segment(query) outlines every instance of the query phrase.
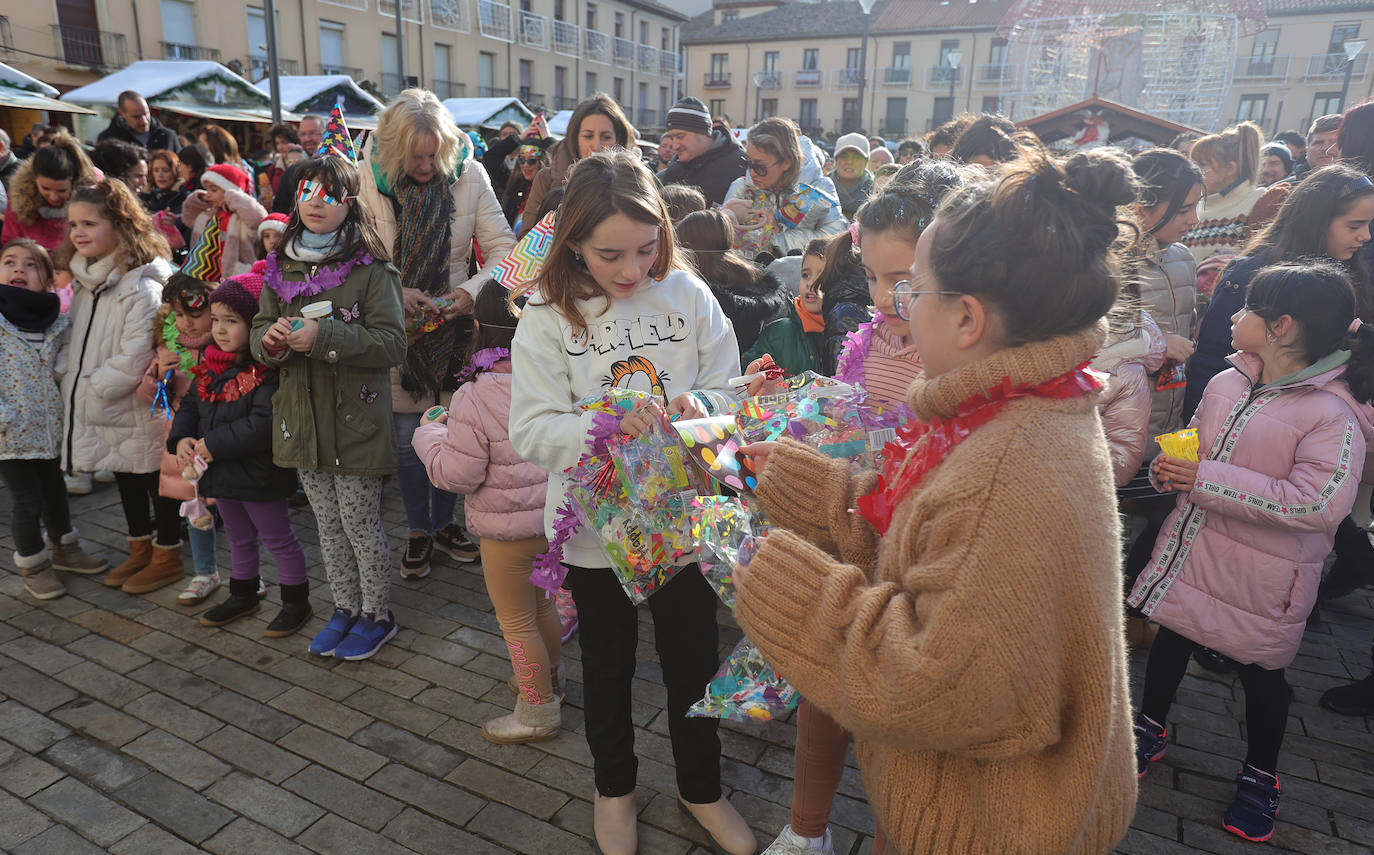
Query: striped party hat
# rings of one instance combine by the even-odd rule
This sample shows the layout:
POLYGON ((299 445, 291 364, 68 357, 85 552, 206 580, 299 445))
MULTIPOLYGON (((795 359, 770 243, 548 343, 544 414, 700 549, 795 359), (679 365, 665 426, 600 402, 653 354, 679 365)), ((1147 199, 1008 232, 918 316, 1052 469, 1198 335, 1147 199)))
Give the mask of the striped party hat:
POLYGON ((346 125, 340 104, 336 103, 333 108, 322 137, 320 145, 315 154, 316 158, 329 155, 343 157, 356 164, 357 160, 357 155, 346 125))
POLYGON ((180 272, 191 278, 218 285, 221 279, 221 260, 223 249, 223 240, 221 231, 216 221, 212 219, 196 239, 191 247, 187 258, 180 272))

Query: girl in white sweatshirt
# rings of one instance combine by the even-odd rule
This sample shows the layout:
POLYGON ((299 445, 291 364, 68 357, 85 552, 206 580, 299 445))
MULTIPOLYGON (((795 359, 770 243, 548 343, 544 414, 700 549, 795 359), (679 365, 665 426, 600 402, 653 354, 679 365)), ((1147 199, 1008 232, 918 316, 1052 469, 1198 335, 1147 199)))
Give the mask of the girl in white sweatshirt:
MULTIPOLYGON (((621 432, 638 436, 664 411, 688 419, 704 416, 738 369, 738 350, 733 330, 707 286, 679 262, 668 215, 651 175, 636 156, 618 148, 581 159, 571 173, 546 266, 528 290, 530 297, 514 338, 510 433, 517 454, 551 473, 545 516, 546 532, 552 540, 554 512, 565 496, 562 472, 576 463, 587 447, 592 415, 578 412, 574 402, 615 385, 654 393, 655 400, 623 418, 621 432)), ((594 826, 597 843, 606 855, 634 854, 637 844, 631 683, 635 668, 638 613, 618 582, 593 532, 583 529, 564 546, 563 561, 580 620, 587 740, 593 756, 596 786, 594 826)), ((751 855, 756 847, 752 831, 720 792, 720 751, 716 719, 685 717, 686 710, 700 697, 719 665, 715 596, 697 568, 685 567, 648 599, 668 698, 669 726, 682 805, 730 855, 751 855)))

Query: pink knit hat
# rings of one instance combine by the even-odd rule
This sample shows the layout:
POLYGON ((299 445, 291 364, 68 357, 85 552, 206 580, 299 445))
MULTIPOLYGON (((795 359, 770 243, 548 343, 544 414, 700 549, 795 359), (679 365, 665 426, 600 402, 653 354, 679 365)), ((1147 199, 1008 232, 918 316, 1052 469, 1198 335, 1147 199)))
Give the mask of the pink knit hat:
POLYGON ((274 231, 280 234, 284 232, 288 223, 288 218, 285 214, 277 213, 270 213, 262 220, 257 229, 258 236, 261 237, 265 232, 274 231))
POLYGON ((251 186, 249 177, 241 169, 229 164, 215 164, 207 169, 201 176, 202 185, 207 182, 220 187, 225 190, 238 190, 247 194, 251 194, 251 186))
POLYGON ((258 310, 259 300, 264 284, 263 276, 247 273, 227 278, 210 294, 210 303, 223 303, 240 315, 247 324, 251 324, 258 310))

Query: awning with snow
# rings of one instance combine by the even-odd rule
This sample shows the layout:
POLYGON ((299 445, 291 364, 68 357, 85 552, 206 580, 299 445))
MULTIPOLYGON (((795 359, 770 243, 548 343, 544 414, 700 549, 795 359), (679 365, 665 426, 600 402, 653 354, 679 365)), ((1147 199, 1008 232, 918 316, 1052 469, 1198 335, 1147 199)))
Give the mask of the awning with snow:
MULTIPOLYGON (((328 117, 336 102, 341 99, 345 119, 350 129, 376 129, 377 115, 386 106, 361 87, 348 75, 314 75, 310 76, 279 76, 279 90, 283 109, 299 114, 314 113, 328 117)), ((270 98, 270 81, 266 77, 255 84, 257 89, 270 98)))
MULTIPOLYGON (((119 92, 130 90, 139 92, 152 107, 218 121, 271 123, 270 99, 246 80, 219 63, 205 61, 146 60, 136 62, 97 81, 63 94, 62 101, 83 105, 116 108, 119 92)), ((300 116, 284 112, 283 119, 298 120, 300 116)))
POLYGON ((86 108, 56 100, 59 93, 57 89, 10 66, 0 63, 0 106, 34 110, 43 110, 95 115, 95 111, 86 108))
POLYGON ((517 98, 450 98, 442 102, 454 119, 455 123, 464 128, 486 128, 495 129, 507 121, 514 121, 525 127, 534 119, 535 114, 517 98))

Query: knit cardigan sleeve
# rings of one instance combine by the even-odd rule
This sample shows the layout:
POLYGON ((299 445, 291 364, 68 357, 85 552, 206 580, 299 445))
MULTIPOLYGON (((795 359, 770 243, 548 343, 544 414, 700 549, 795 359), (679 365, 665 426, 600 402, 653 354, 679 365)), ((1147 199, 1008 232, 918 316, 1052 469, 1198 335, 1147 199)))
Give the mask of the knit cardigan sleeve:
POLYGON ((865 568, 872 568, 876 556, 877 534, 865 519, 851 510, 856 507, 858 497, 871 491, 877 480, 874 472, 851 477, 848 462, 831 458, 803 444, 785 439, 780 442, 767 463, 756 494, 773 524, 794 533, 828 553, 865 568))

